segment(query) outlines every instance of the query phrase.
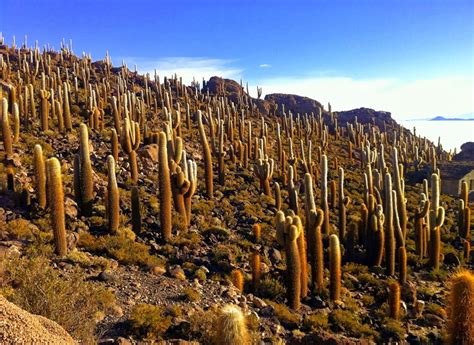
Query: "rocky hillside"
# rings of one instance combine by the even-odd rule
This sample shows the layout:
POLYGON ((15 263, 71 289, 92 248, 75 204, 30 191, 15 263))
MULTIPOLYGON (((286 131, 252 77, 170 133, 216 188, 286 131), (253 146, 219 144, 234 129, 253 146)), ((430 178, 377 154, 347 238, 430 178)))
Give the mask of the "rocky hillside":
MULTIPOLYGON (((76 57, 67 46, 56 52, 0 46, 1 116, 0 183, 0 293, 14 305, 58 323, 79 343, 138 344, 162 341, 171 344, 366 344, 396 342, 440 344, 448 333, 453 344, 471 340, 467 320, 472 316, 472 221, 465 187, 458 199, 439 194, 440 177, 435 161, 450 159, 448 154, 426 139, 413 136, 386 113, 363 108, 344 112, 325 110, 317 101, 293 95, 269 95, 263 100, 250 97, 240 83, 215 77, 203 84, 183 85, 178 77, 142 76, 124 66, 114 67, 109 58, 93 62, 88 56, 76 57), (423 184, 410 183, 405 175, 429 171, 423 184), (452 308, 465 318, 453 318, 452 308)), ((5 343, 17 341, 8 332, 5 343)))

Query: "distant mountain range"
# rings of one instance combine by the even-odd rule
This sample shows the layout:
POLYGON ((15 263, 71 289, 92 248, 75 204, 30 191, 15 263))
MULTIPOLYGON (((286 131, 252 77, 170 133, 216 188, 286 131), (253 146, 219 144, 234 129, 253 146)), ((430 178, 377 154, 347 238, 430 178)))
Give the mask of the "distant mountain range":
POLYGON ((469 114, 465 114, 454 117, 451 117, 437 116, 428 120, 433 121, 474 121, 474 113, 467 113, 469 114))

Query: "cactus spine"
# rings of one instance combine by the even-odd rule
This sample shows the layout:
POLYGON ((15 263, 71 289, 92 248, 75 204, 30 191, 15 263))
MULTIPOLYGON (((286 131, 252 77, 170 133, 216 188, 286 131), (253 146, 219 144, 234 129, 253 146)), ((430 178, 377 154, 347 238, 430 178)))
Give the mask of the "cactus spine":
POLYGON ((461 270, 454 274, 450 280, 450 293, 448 307, 449 324, 448 325, 448 343, 452 345, 458 344, 463 345, 474 344, 474 275, 472 272, 465 270, 461 270))
POLYGON ((160 223, 162 234, 164 241, 168 241, 171 237, 172 227, 172 197, 170 175, 168 161, 167 140, 165 132, 160 132, 159 137, 159 167, 158 171, 159 177, 159 187, 160 209, 160 223))
POLYGON ((330 299, 333 301, 340 301, 341 285, 341 258, 340 245, 339 240, 337 235, 332 234, 329 239, 330 246, 329 250, 330 256, 330 299))
POLYGON ((250 343, 245 317, 239 307, 230 304, 223 307, 218 318, 214 343, 224 345, 249 345, 250 343))
POLYGON ((115 234, 118 230, 119 224, 119 215, 120 211, 119 202, 119 192, 115 172, 115 161, 112 155, 107 156, 108 183, 107 192, 107 200, 108 228, 109 233, 115 234))
POLYGON ((67 252, 66 232, 65 225, 64 198, 64 195, 61 172, 61 167, 59 161, 55 158, 51 158, 46 161, 47 167, 47 172, 48 190, 51 222, 55 241, 55 251, 58 256, 65 256, 67 252))
POLYGON ((42 148, 38 143, 34 148, 34 168, 35 174, 36 194, 37 200, 40 208, 44 209, 47 203, 46 182, 46 168, 42 148))

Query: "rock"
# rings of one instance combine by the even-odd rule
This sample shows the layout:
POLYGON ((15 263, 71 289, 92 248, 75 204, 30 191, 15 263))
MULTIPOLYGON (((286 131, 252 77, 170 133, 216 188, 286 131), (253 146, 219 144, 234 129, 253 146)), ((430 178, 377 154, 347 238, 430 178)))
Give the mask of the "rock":
POLYGON ((77 219, 78 212, 78 208, 77 204, 72 198, 66 197, 64 201, 64 206, 65 214, 71 218, 75 219, 76 217, 77 219))
POLYGON ((179 266, 172 266, 171 268, 170 266, 169 272, 170 276, 180 280, 186 280, 186 276, 184 270, 179 266))
POLYGON ((110 308, 112 314, 117 317, 122 317, 124 313, 123 314, 123 310, 119 305, 115 304, 110 308))
POLYGON ((253 301, 254 305, 258 308, 265 308, 267 305, 267 303, 266 303, 261 299, 257 297, 254 297, 253 301))
POLYGON ((108 270, 104 270, 99 274, 97 278, 101 281, 106 282, 110 282, 114 280, 115 280, 115 278, 113 274, 108 270))
POLYGON ((270 257, 270 259, 273 261, 271 262, 278 263, 282 261, 282 259, 281 252, 278 250, 273 248, 269 251, 270 257))
POLYGON ((123 337, 118 337, 115 341, 114 345, 115 344, 120 345, 132 345, 132 342, 129 340, 123 337))
POLYGON ((39 315, 33 315, 13 304, 7 301, 4 297, 0 295, 0 343, 5 344, 59 344, 70 345, 77 344, 70 335, 60 326, 55 322, 39 315))
POLYGON ((457 266, 461 265, 460 259, 459 259, 457 255, 451 252, 448 252, 444 257, 444 264, 448 265, 452 265, 457 266))
POLYGON ((144 146, 138 150, 138 153, 139 157, 149 159, 153 161, 154 162, 158 162, 158 145, 156 144, 150 144, 144 146))
POLYGON ((150 271, 153 275, 155 275, 160 276, 166 273, 166 269, 160 266, 153 266, 150 271))

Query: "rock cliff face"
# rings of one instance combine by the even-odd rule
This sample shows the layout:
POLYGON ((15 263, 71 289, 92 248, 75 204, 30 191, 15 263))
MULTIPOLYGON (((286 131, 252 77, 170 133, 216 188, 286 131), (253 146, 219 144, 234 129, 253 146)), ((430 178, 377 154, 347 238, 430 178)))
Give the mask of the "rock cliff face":
POLYGON ((453 157, 453 160, 458 161, 474 161, 474 142, 465 142, 461 147, 461 152, 460 152, 453 157))
POLYGON ((31 314, 11 303, 7 301, 4 297, 0 295, 0 344, 62 344, 67 345, 76 343, 68 333, 60 326, 56 323, 44 317, 31 314))
MULTIPOLYGON (((266 95, 264 99, 258 99, 252 98, 252 101, 257 107, 260 112, 266 115, 274 114, 276 109, 281 110, 283 104, 286 112, 290 111, 294 114, 305 114, 318 113, 320 108, 323 110, 323 114, 327 114, 321 103, 316 100, 307 97, 290 94, 275 93, 266 95)), ((385 124, 391 127, 397 123, 391 117, 391 113, 384 111, 378 111, 368 108, 359 108, 346 111, 337 111, 339 124, 344 125, 348 122, 353 122, 356 116, 359 123, 374 123, 381 127, 385 124)), ((240 84, 233 80, 216 77, 212 77, 203 87, 203 91, 212 93, 218 95, 225 95, 235 103, 241 97, 247 96, 246 92, 240 84)))

